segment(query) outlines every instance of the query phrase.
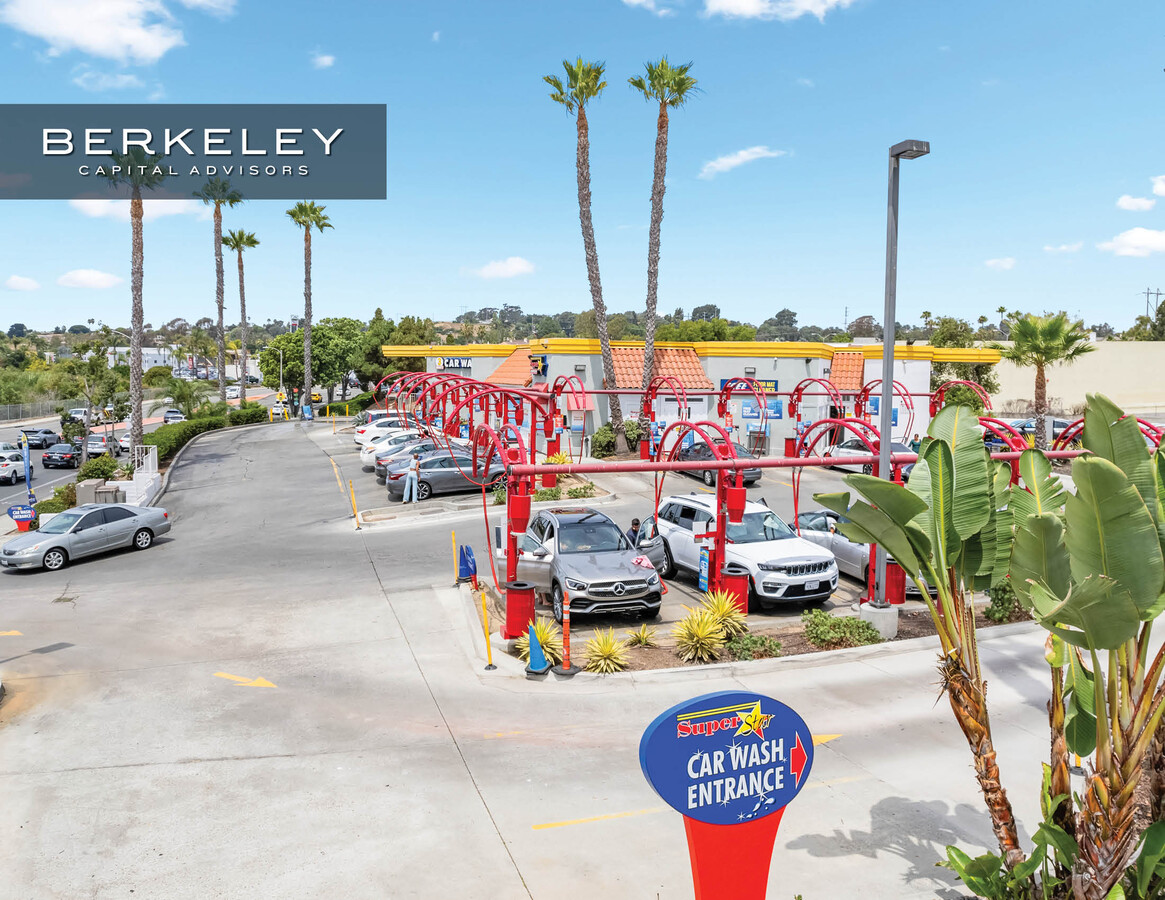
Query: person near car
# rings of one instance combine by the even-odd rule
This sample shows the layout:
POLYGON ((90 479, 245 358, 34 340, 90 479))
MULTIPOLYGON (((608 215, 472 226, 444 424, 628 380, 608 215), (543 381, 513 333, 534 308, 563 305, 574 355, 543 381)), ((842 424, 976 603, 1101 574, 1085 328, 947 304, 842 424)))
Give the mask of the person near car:
POLYGON ((637 546, 641 525, 639 518, 632 518, 631 526, 626 532, 625 534, 632 548, 637 546))
POLYGON ((406 503, 412 502, 414 503, 419 500, 418 491, 418 486, 420 463, 420 457, 419 453, 414 452, 408 468, 406 476, 402 501, 406 503))
POLYGON ((910 451, 916 454, 919 452, 921 445, 921 441, 918 433, 914 433, 912 440, 908 444, 910 451))

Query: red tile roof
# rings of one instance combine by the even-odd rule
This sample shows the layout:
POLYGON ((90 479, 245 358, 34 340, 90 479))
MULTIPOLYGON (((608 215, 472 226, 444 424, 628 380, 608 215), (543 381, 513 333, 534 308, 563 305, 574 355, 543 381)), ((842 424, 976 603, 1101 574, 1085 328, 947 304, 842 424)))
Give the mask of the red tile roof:
MULTIPOLYGON (((687 388, 695 390, 715 390, 714 386, 707 376, 695 350, 688 348, 657 348, 655 352, 653 377, 663 375, 675 377, 687 388)), ((631 347, 616 347, 612 349, 616 379, 616 388, 642 389, 644 366, 644 349, 631 347)))
POLYGON ((529 351, 525 348, 518 348, 488 376, 485 381, 492 384, 523 387, 530 386, 532 379, 532 375, 529 351))
POLYGON ((864 383, 864 373, 865 363, 863 351, 835 351, 831 365, 830 381, 839 391, 850 392, 860 391, 864 383))

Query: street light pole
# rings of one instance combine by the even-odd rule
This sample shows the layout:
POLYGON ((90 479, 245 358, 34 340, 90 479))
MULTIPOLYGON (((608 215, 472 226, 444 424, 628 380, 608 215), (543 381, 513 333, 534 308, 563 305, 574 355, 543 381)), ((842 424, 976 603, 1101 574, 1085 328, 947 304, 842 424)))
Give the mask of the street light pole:
MULTIPOLYGON (((879 478, 892 479, 891 454, 896 299, 899 187, 899 159, 913 159, 930 153, 930 144, 924 141, 908 140, 892 146, 889 153, 887 236, 883 327, 882 376, 879 416, 879 478)), ((886 608, 886 551, 879 543, 876 556, 876 594, 872 605, 877 608, 886 608)))

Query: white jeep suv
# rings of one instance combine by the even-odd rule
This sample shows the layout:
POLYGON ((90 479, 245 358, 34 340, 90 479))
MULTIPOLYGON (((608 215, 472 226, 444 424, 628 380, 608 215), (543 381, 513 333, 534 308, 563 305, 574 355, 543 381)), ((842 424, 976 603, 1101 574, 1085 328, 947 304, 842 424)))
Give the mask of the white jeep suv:
MULTIPOLYGON (((829 550, 800 537, 769 508, 761 503, 747 502, 740 525, 727 524, 726 562, 737 563, 748 569, 750 578, 750 610, 787 601, 823 601, 831 596, 838 584, 838 569, 835 557, 829 550)), ((694 494, 668 497, 660 502, 658 520, 650 516, 643 524, 639 547, 652 559, 663 576, 673 575, 678 567, 698 573, 702 544, 711 545, 715 524, 714 498, 694 494), (705 530, 709 537, 699 542, 695 536, 705 530)))

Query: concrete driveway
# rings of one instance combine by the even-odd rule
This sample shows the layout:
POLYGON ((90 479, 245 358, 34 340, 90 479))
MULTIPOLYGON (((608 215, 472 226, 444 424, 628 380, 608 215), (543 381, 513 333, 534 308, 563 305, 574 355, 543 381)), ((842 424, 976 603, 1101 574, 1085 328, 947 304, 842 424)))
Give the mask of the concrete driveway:
MULTIPOLYGON (((645 725, 667 706, 707 691, 743 687, 777 696, 803 713, 819 742, 810 784, 784 817, 771 872, 769 897, 815 900, 860 894, 869 900, 961 896, 947 871, 934 867, 948 841, 974 852, 993 843, 963 738, 935 689, 933 642, 774 661, 746 669, 539 683, 483 669, 469 642, 466 610, 450 579, 449 522, 356 531, 317 425, 282 424, 207 435, 187 450, 162 501, 175 521, 171 539, 150 550, 82 561, 59 572, 0 576, 0 667, 9 695, 0 708, 0 847, 5 873, 1 895, 14 897, 319 898, 685 898, 692 894, 681 816, 663 807, 638 770, 637 745, 645 725)), ((996 630, 983 644, 1003 776, 1028 833, 1038 820, 1039 763, 1046 755, 1047 675, 1040 632, 1027 627, 996 630)))

